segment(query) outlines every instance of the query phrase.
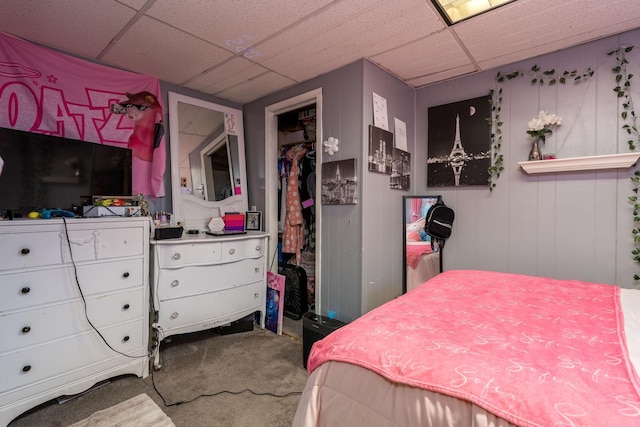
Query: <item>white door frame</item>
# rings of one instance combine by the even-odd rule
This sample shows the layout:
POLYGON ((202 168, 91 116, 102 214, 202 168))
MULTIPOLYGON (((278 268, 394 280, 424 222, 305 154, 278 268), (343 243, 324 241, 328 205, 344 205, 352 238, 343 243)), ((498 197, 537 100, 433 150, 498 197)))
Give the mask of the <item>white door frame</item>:
MULTIPOLYGON (((321 249, 321 185, 322 179, 321 175, 322 131, 322 89, 319 88, 286 100, 265 107, 265 229, 269 236, 269 248, 277 248, 278 238, 278 154, 278 115, 291 111, 315 102, 316 114, 316 172, 315 227, 315 312, 321 314, 321 261, 320 257, 321 249)), ((269 269, 277 274, 277 264, 269 261, 269 269)))

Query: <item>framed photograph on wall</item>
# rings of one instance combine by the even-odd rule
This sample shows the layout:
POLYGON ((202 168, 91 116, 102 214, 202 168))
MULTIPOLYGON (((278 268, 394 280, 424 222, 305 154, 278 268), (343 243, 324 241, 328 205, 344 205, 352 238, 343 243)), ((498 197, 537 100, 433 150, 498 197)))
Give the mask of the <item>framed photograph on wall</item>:
POLYGON ((322 189, 321 200, 323 205, 334 205, 357 204, 358 198, 357 177, 356 158, 337 161, 322 163, 322 189))
POLYGON ((427 187, 482 185, 487 186, 488 169, 491 164, 491 127, 487 125, 487 119, 491 118, 491 95, 480 97, 443 105, 428 108, 428 132, 427 187))
POLYGON ((369 127, 369 146, 368 167, 369 171, 391 175, 392 167, 392 157, 394 145, 393 133, 378 127, 371 125, 369 127))
POLYGON ((393 148, 392 169, 390 180, 390 188, 395 189, 406 190, 410 189, 411 158, 411 154, 408 152, 397 148, 393 148))
POLYGON ((245 230, 250 231, 262 231, 262 211, 247 211, 245 215, 245 230))

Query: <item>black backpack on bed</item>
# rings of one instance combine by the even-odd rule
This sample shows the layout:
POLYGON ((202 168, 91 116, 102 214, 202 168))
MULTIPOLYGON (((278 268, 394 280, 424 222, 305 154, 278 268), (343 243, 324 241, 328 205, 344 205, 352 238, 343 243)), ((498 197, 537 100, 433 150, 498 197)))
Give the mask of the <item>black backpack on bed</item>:
POLYGON ((436 204, 431 206, 426 215, 424 230, 426 234, 439 241, 441 247, 445 240, 450 237, 455 216, 453 209, 445 205, 441 198, 439 198, 436 204))

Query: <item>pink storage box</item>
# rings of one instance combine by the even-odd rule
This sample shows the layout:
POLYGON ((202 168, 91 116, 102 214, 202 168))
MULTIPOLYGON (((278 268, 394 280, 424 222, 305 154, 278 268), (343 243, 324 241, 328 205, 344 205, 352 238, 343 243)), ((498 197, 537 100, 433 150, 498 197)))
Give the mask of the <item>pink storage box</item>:
POLYGON ((227 214, 222 217, 225 224, 225 230, 244 231, 244 225, 245 223, 244 214, 236 213, 231 214, 227 214))

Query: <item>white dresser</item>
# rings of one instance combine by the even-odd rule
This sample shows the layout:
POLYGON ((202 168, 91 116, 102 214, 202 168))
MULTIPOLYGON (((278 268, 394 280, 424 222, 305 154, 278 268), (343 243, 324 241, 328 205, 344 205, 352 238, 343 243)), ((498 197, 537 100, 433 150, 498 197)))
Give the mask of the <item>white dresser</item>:
POLYGON ((260 325, 264 329, 266 282, 267 235, 259 232, 249 232, 243 235, 215 237, 202 233, 195 235, 185 234, 182 238, 152 241, 151 255, 153 268, 152 280, 152 298, 155 311, 153 328, 157 330, 158 346, 155 350, 154 368, 159 368, 159 342, 172 335, 200 331, 231 323, 256 311, 260 311, 260 325))
POLYGON ((86 390, 98 382, 118 375, 129 374, 146 377, 149 371, 149 296, 148 275, 149 218, 121 218, 65 219, 51 219, 0 221, 0 426, 6 425, 15 417, 39 404, 60 396, 75 394, 86 390), (94 326, 104 339, 95 331, 94 326))

